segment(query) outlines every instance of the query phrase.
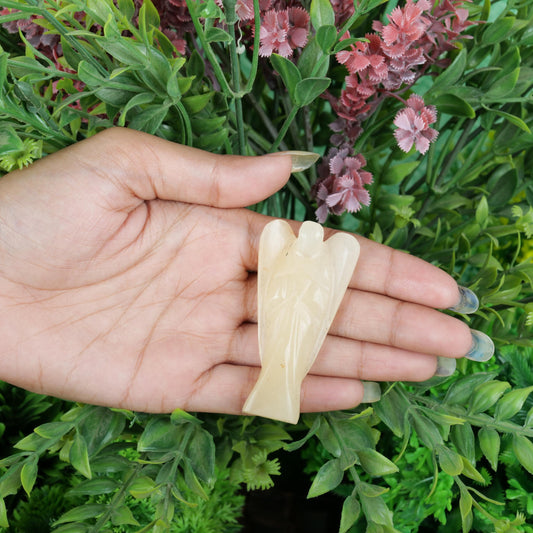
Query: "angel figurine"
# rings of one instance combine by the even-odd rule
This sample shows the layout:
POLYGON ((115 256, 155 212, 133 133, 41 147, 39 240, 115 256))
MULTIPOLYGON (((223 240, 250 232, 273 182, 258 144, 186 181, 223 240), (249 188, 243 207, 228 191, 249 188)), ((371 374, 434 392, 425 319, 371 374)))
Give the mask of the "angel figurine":
POLYGON ((297 239, 288 223, 282 220, 271 221, 264 229, 260 239, 258 275, 258 328, 259 348, 262 368, 258 380, 243 407, 245 413, 295 423, 299 420, 301 384, 316 358, 326 336, 349 283, 359 256, 359 244, 354 237, 345 233, 337 233, 324 242, 324 230, 318 223, 306 221, 302 225, 297 239))

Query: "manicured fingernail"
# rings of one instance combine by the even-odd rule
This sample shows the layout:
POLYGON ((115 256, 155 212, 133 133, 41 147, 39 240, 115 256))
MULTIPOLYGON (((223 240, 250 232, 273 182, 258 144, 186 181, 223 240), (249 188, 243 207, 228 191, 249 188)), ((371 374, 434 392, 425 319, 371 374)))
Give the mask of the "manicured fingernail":
POLYGON ((483 332, 476 330, 471 330, 473 342, 470 351, 464 356, 468 359, 478 362, 484 362, 489 360, 494 354, 495 347, 493 341, 483 332))
POLYGON ((361 403, 372 403, 380 400, 381 396, 381 389, 379 384, 375 382, 363 382, 363 387, 364 391, 363 396, 361 403))
POLYGON ((277 152, 267 155, 287 155, 291 157, 292 165, 291 172, 300 172, 305 170, 309 168, 319 159, 320 155, 316 153, 312 152, 302 151, 280 151, 282 152, 277 152))
POLYGON ((459 286, 460 299, 457 304, 448 309, 462 314, 470 314, 476 312, 479 307, 479 301, 477 297, 474 292, 469 289, 465 287, 459 286))
POLYGON ((452 358, 444 357, 437 357, 437 368, 435 372, 435 376, 442 377, 446 377, 451 376, 455 372, 456 368, 456 359, 452 358))

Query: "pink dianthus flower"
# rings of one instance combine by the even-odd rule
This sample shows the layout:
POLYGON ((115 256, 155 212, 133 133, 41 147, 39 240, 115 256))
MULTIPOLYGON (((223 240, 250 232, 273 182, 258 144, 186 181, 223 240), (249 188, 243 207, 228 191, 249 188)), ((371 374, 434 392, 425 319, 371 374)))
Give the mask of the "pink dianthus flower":
POLYGON ((276 53, 284 57, 290 57, 295 49, 306 45, 309 29, 309 15, 303 8, 297 7, 291 7, 280 11, 273 9, 266 12, 263 17, 260 30, 260 47, 259 54, 265 57, 269 57, 272 53, 276 53))
POLYGON ((423 155, 429 148, 430 143, 436 139, 438 135, 437 131, 429 126, 437 120, 437 113, 434 106, 426 106, 423 99, 420 96, 412 94, 407 101, 407 106, 398 112, 394 120, 394 124, 398 129, 393 133, 401 150, 408 152, 414 144, 417 150, 423 155))
POLYGON ((340 150, 333 148, 328 155, 329 163, 329 174, 316 184, 315 188, 318 205, 316 212, 317 219, 321 224, 326 220, 328 213, 340 214, 345 211, 356 212, 364 205, 370 205, 370 196, 364 185, 372 183, 372 174, 361 169, 367 164, 365 158, 360 154, 348 157, 349 149, 344 147, 340 150))

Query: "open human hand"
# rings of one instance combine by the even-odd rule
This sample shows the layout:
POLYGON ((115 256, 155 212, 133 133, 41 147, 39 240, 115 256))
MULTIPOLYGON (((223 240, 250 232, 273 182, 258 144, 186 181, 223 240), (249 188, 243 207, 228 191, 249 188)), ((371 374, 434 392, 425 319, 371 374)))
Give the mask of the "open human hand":
MULTIPOLYGON (((149 412, 169 412, 178 407, 188 410, 239 414, 260 370, 256 316, 256 276, 259 235, 270 218, 243 208, 271 195, 285 184, 291 172, 291 155, 248 157, 214 155, 127 129, 110 129, 0 179, 0 378, 30 390, 71 400, 149 412)), ((451 276, 421 260, 357 236, 362 251, 349 288, 322 349, 302 388, 302 411, 322 411, 355 407, 363 398, 363 380, 425 380, 436 373, 438 358, 468 357, 484 360, 491 356, 491 343, 459 320, 435 309, 458 305, 462 293, 451 276)))

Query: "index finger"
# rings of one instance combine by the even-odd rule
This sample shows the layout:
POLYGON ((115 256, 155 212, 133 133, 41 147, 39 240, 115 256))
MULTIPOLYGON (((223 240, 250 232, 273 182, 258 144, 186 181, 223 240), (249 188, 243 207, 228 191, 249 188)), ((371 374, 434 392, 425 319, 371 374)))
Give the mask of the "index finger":
MULTIPOLYGON (((361 248, 359 259, 350 282, 350 288, 386 295, 399 300, 411 302, 435 308, 444 309, 457 305, 461 298, 457 283, 450 275, 426 261, 375 242, 355 234, 361 248)), ((248 238, 241 256, 248 271, 257 271, 259 240, 264 226, 273 219, 267 216, 249 212, 248 223, 248 238)), ((287 220, 296 235, 302 222, 287 220)), ((326 228, 325 233, 326 238, 338 231, 326 228)))

